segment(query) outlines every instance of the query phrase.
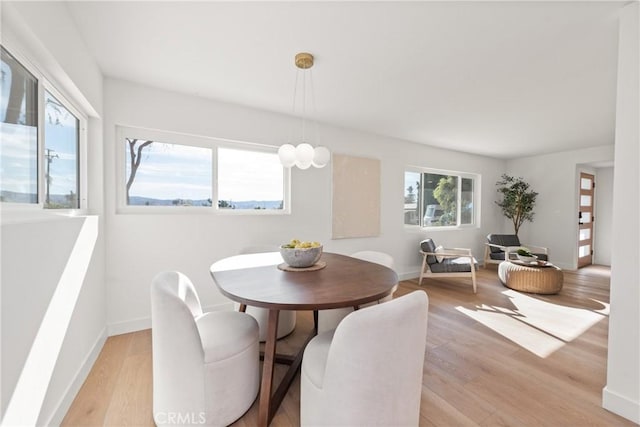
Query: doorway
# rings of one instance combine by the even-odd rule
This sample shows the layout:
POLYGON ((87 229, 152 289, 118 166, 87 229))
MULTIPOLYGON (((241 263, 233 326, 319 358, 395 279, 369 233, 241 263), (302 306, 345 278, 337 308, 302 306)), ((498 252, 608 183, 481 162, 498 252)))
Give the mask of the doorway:
POLYGON ((580 172, 579 197, 579 203, 578 222, 579 226, 578 249, 578 268, 584 267, 593 263, 593 226, 595 219, 593 214, 595 181, 594 175, 580 172))

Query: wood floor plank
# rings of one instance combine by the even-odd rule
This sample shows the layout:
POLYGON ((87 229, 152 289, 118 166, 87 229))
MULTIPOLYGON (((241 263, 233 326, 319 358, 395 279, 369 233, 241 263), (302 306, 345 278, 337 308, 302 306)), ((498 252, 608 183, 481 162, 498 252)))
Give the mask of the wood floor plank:
POLYGON ((125 334, 108 338, 93 367, 62 422, 62 426, 94 426, 103 425, 108 407, 108 403, 111 399, 123 365, 135 334, 125 334))
POLYGON ((129 426, 153 426, 152 405, 152 359, 148 353, 139 353, 128 355, 121 369, 103 425, 116 427, 129 426))
POLYGON ((148 330, 143 330, 132 333, 133 337, 132 343, 129 349, 129 355, 142 354, 146 354, 150 355, 152 350, 151 340, 152 338, 151 333, 151 329, 146 329, 148 330))
MULTIPOLYGON (((482 395, 470 391, 463 384, 459 384, 449 379, 447 375, 430 366, 425 368, 425 372, 423 376, 423 387, 431 391, 433 395, 444 401, 449 402, 449 406, 461 414, 472 420, 479 421, 487 418, 495 411, 495 407, 481 397, 482 395)), ((426 418, 429 418, 429 411, 425 410, 426 407, 424 403, 436 398, 425 399, 425 394, 423 390, 423 395, 421 411, 426 418)))
MULTIPOLYGON (((602 390, 606 382, 609 288, 609 268, 593 266, 576 271, 565 271, 563 291, 559 294, 547 296, 515 293, 501 285, 497 278, 496 268, 481 269, 478 273, 478 292, 474 295, 469 279, 425 280, 421 287, 415 279, 401 282, 395 297, 417 290, 427 292, 430 301, 426 356, 424 366, 420 426, 631 426, 636 425, 601 408, 602 390), (523 334, 532 337, 525 348, 519 341, 523 334), (545 348, 551 342, 553 347, 545 348)), ((99 358, 65 418, 63 425, 151 425, 151 334, 149 330, 109 338, 99 358)), ((299 426, 300 380, 298 375, 270 424, 275 427, 299 426)), ((278 342, 278 353, 294 354, 313 326, 311 312, 298 312, 296 330, 278 342)), ((252 427, 257 424, 257 399, 250 409, 233 426, 252 427)), ((276 368, 276 378, 280 378, 284 369, 276 368)))
POLYGON ((440 426, 444 427, 451 426, 477 426, 476 422, 466 416, 447 401, 426 387, 422 388, 422 402, 420 410, 421 417, 420 426, 440 426))

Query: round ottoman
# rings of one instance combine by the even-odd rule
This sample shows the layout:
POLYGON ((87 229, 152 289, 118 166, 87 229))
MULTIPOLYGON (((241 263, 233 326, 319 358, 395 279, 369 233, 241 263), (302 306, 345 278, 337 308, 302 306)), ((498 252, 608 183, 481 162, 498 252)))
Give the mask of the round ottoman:
POLYGON ((519 291, 540 294, 553 294, 557 293, 562 289, 563 281, 563 274, 561 269, 551 264, 547 264, 543 266, 526 265, 510 261, 504 261, 498 265, 498 275, 502 284, 509 288, 519 291))

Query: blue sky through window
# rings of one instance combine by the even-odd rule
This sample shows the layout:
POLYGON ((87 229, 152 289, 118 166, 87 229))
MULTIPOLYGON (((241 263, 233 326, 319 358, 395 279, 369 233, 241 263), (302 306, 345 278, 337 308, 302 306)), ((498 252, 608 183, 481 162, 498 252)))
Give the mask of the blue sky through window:
POLYGON ((227 201, 282 201, 284 197, 284 181, 283 168, 276 153, 223 148, 218 148, 218 185, 219 199, 227 201))
MULTIPOLYGON (((142 149, 140 165, 136 172, 134 180, 130 190, 130 198, 139 197, 145 199, 195 201, 193 200, 205 201, 212 198, 211 184, 212 162, 212 149, 154 141, 142 149)), ((125 182, 131 174, 131 157, 129 149, 129 141, 133 139, 125 139, 126 151, 125 155, 126 165, 125 182)), ((136 148, 144 141, 139 139, 136 148)), ((144 204, 146 203, 136 203, 133 199, 130 204, 144 204)))
MULTIPOLYGON (((238 149, 222 147, 210 148, 154 141, 142 147, 139 164, 129 190, 129 205, 198 206, 216 206, 228 209, 283 209, 284 201, 284 171, 276 153, 244 149, 238 149), (217 176, 213 178, 213 166, 212 161, 214 150, 217 150, 217 176), (214 201, 212 195, 212 184, 217 185, 218 199, 214 201)), ((125 138, 125 182, 130 179, 132 169, 131 160, 137 158, 139 148, 147 141, 142 139, 125 138), (133 143, 133 156, 130 150, 133 143)))
MULTIPOLYGON (((49 191, 52 207, 62 207, 73 208, 77 207, 78 183, 78 142, 79 120, 49 92, 45 92, 45 124, 44 131, 45 147, 44 160, 45 174, 49 174, 49 191)), ((45 182, 45 192, 47 187, 45 182)))
POLYGON ((413 190, 413 194, 416 195, 418 194, 418 190, 420 179, 420 172, 409 172, 405 172, 404 193, 406 197, 410 194, 407 189, 411 186, 413 190))

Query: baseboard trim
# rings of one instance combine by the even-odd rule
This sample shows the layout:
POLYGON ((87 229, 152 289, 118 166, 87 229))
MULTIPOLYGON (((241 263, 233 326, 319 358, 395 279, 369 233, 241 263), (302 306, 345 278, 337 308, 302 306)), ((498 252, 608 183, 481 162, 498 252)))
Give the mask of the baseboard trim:
POLYGON ((640 402, 635 402, 626 397, 619 394, 611 390, 607 387, 604 387, 602 404, 603 408, 607 410, 623 417, 637 424, 640 424, 640 402))
POLYGON ((107 339, 107 329, 103 328, 90 351, 87 355, 59 401, 49 420, 43 425, 59 426, 62 422, 76 396, 90 372, 98 357, 107 339))
POLYGON ((144 317, 146 318, 141 318, 123 321, 119 322, 111 323, 107 325, 108 336, 112 336, 139 331, 151 328, 151 317, 144 317))

